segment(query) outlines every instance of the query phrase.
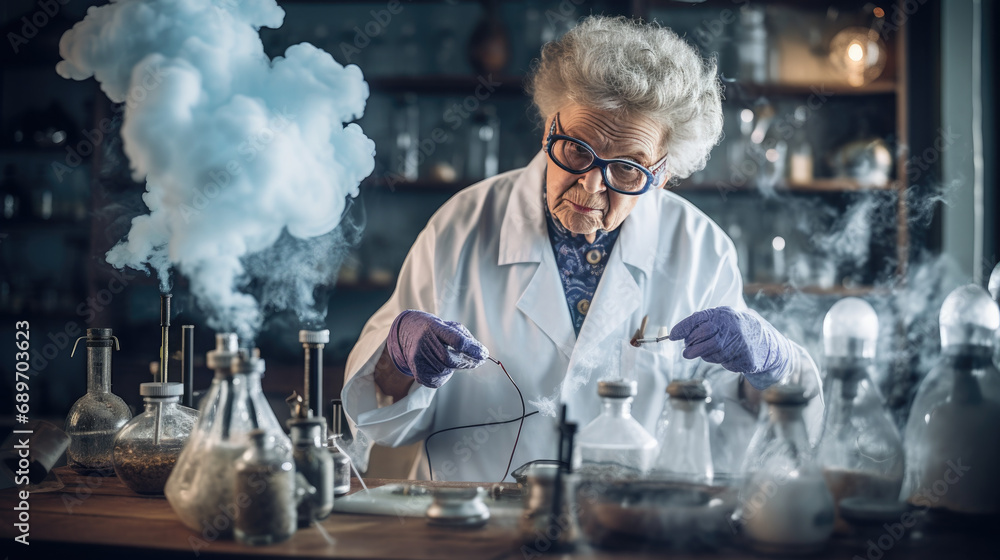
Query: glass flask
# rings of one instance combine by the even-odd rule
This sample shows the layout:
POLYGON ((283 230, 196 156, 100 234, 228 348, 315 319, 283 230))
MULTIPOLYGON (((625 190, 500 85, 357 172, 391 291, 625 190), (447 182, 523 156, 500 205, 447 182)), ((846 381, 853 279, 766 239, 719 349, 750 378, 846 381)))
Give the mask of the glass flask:
POLYGON ((295 532, 297 524, 295 466, 286 453, 275 445, 275 434, 263 429, 253 429, 247 435, 250 444, 235 463, 235 495, 243 499, 238 500, 241 507, 235 509, 235 539, 241 543, 248 545, 268 545, 286 540, 295 532))
POLYGON ((822 547, 834 529, 834 503, 820 469, 814 461, 803 417, 803 411, 808 402, 803 388, 796 385, 777 385, 765 391, 763 397, 768 406, 768 415, 761 420, 748 449, 743 468, 745 478, 734 518, 739 521, 742 535, 752 547, 766 553, 807 553, 822 547))
POLYGON ((940 312, 942 359, 920 384, 905 430, 906 469, 901 498, 917 506, 938 508, 958 513, 975 514, 1000 513, 1000 480, 996 476, 1000 466, 1000 375, 993 363, 995 332, 1000 324, 1000 311, 987 292, 978 286, 970 284, 956 289, 945 299, 940 312))
POLYGON ((305 405, 301 396, 294 394, 287 399, 291 408, 291 418, 287 421, 291 432, 292 454, 296 470, 317 490, 312 495, 300 501, 298 508, 298 523, 300 527, 307 527, 315 521, 324 519, 332 512, 334 496, 334 468, 331 455, 323 446, 323 429, 326 420, 322 417, 310 416, 311 412, 305 405))
POLYGON ((658 425, 657 436, 659 453, 654 462, 651 472, 659 478, 668 478, 703 484, 710 483, 714 475, 709 436, 709 424, 706 408, 709 398, 708 389, 703 380, 697 379, 672 381, 665 390, 669 396, 658 425))
POLYGON ((629 381, 619 379, 598 382, 598 394, 602 400, 602 410, 600 415, 582 429, 576 439, 573 457, 573 468, 582 472, 595 471, 622 477, 638 476, 647 473, 655 456, 657 441, 631 415, 631 404, 637 392, 637 383, 633 380, 629 381))
POLYGON ((904 470, 902 439, 884 407, 881 395, 871 376, 879 330, 877 313, 866 301, 851 297, 838 301, 825 316, 823 327, 826 367, 824 432, 817 448, 817 458, 837 508, 836 528, 841 532, 848 528, 839 513, 839 504, 843 498, 860 497, 880 502, 897 502, 904 470))
POLYGON ((198 411, 178 404, 184 391, 181 383, 156 383, 140 383, 140 395, 144 397, 145 411, 128 422, 115 438, 113 455, 114 469, 120 480, 133 491, 142 494, 162 494, 167 480, 175 465, 193 429, 198 417, 198 411))
MULTIPOLYGON (((112 335, 112 328, 89 328, 86 335, 88 384, 87 393, 74 403, 66 419, 65 430, 71 439, 67 454, 67 462, 69 467, 81 474, 97 474, 110 476, 114 473, 113 464, 114 439, 117 433, 131 418, 131 410, 121 398, 111 392, 111 349, 113 344, 118 348, 117 338, 112 335)), ((76 345, 70 355, 75 353, 76 345)))
POLYGON ((237 335, 230 333, 216 334, 216 349, 207 353, 207 365, 216 372, 208 392, 201 402, 198 421, 164 489, 164 494, 173 509, 183 523, 209 539, 230 538, 233 533, 232 521, 238 508, 233 494, 236 461, 247 448, 249 432, 260 428, 274 437, 275 451, 291 462, 291 443, 281 428, 262 392, 260 380, 265 365, 257 350, 238 349, 237 335))
POLYGON ((351 459, 344 450, 349 430, 341 399, 331 399, 331 427, 327 445, 332 460, 334 493, 335 497, 346 494, 350 491, 351 483, 351 459))

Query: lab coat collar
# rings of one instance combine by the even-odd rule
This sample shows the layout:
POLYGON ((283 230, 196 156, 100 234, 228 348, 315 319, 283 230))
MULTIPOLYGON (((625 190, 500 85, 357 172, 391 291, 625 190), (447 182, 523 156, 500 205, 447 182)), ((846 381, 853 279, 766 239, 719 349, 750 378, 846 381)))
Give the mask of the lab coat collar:
MULTIPOLYGON (((542 262, 544 255, 552 251, 547 234, 542 195, 542 186, 548 159, 544 150, 540 150, 520 175, 513 186, 501 228, 498 264, 502 266, 516 263, 533 262, 542 262)), ((624 263, 641 271, 648 276, 654 267, 659 226, 658 199, 661 192, 647 192, 640 196, 636 206, 621 226, 622 230, 617 245, 624 263)))
POLYGON ((542 262, 545 251, 552 252, 547 235, 542 196, 542 183, 545 175, 547 156, 544 151, 539 151, 519 176, 513 185, 501 228, 498 264, 502 266, 511 264, 529 262, 542 262))
POLYGON ((605 270, 592 307, 577 339, 574 333, 552 248, 546 230, 542 193, 547 157, 541 150, 515 181, 501 227, 498 264, 502 266, 520 263, 538 263, 537 269, 523 289, 517 305, 556 345, 572 362, 584 358, 574 351, 580 348, 592 348, 610 334, 639 307, 642 297, 635 276, 625 265, 638 269, 648 276, 654 266, 658 224, 657 193, 642 194, 636 206, 623 223, 621 233, 605 270))

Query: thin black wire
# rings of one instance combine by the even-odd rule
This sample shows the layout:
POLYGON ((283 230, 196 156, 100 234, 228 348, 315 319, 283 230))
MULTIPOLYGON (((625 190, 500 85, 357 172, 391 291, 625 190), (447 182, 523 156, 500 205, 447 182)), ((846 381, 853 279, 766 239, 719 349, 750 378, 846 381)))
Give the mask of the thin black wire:
POLYGON ((520 422, 506 470, 501 478, 500 482, 503 482, 510 470, 523 425, 524 419, 533 415, 538 414, 539 410, 527 414, 523 396, 518 386, 514 381, 501 362, 495 358, 489 357, 488 359, 499 365, 518 393, 521 404, 522 414, 518 417, 503 421, 488 422, 447 428, 436 431, 427 436, 424 441, 424 451, 427 458, 430 480, 434 480, 432 464, 429 452, 429 442, 432 437, 441 433, 456 430, 469 428, 512 423, 520 420, 520 422))

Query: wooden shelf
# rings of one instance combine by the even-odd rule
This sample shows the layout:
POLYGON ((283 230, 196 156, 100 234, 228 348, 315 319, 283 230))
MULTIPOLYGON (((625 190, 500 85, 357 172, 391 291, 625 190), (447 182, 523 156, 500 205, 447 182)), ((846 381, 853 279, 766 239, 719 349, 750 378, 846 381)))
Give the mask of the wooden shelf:
POLYGON ((751 295, 779 296, 797 293, 842 297, 862 297, 868 295, 876 295, 884 293, 885 289, 872 286, 862 286, 850 288, 842 286, 836 286, 828 288, 816 286, 804 286, 796 287, 789 284, 761 283, 749 283, 744 285, 744 295, 751 295))
MULTIPOLYGON (((0 232, 11 235, 20 234, 32 234, 41 232, 45 232, 71 234, 82 236, 88 236, 90 232, 91 226, 89 219, 78 221, 59 219, 46 220, 38 219, 21 219, 17 220, 5 221, 0 232)), ((0 237, 0 242, 7 239, 0 237)))
POLYGON ((424 194, 454 194, 476 182, 475 180, 469 180, 450 182, 446 182, 422 179, 415 181, 391 183, 385 180, 379 180, 370 182, 362 185, 362 189, 366 188, 371 189, 386 190, 392 192, 419 193, 424 194))
MULTIPOLYGON (((774 190, 780 192, 810 193, 808 194, 825 193, 859 192, 870 191, 895 190, 899 187, 895 180, 884 186, 863 186, 855 180, 847 178, 819 178, 807 184, 780 184, 775 186, 774 190)), ((755 193, 760 191, 756 185, 746 185, 738 187, 732 187, 725 185, 702 183, 683 183, 669 190, 677 192, 712 192, 737 193, 755 193)))
POLYGON ((725 101, 739 101, 751 98, 774 96, 786 96, 793 97, 817 95, 828 96, 896 95, 897 87, 895 82, 882 80, 873 82, 859 87, 855 87, 845 83, 817 84, 756 84, 732 82, 725 83, 725 101))
MULTIPOLYGON (((705 7, 714 9, 729 8, 736 11, 745 3, 732 0, 697 0, 697 4, 689 0, 647 0, 651 7, 674 9, 698 7, 705 7)), ((862 9, 871 0, 831 0, 813 5, 799 0, 768 0, 766 5, 778 5, 792 7, 807 10, 821 9, 825 11, 828 6, 836 7, 842 9, 862 9)), ((890 8, 891 2, 887 2, 883 4, 886 9, 890 8)))
POLYGON ((487 79, 492 75, 487 76, 463 75, 397 76, 375 77, 367 78, 372 93, 432 93, 474 95, 478 87, 482 88, 491 94, 524 95, 523 76, 492 76, 492 80, 487 79))

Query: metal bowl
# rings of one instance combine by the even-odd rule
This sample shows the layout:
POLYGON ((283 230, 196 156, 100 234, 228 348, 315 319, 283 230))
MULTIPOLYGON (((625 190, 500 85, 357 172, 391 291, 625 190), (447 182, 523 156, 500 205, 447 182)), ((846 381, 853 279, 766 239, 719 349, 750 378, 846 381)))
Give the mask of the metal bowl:
POLYGON ((737 506, 738 488, 726 485, 702 485, 662 480, 604 480, 576 475, 573 492, 573 506, 581 536, 592 545, 605 548, 630 549, 643 548, 653 543, 681 549, 712 549, 731 540, 733 533, 730 519, 737 506))
POLYGON ((490 518, 490 511, 483 501, 487 491, 481 487, 461 488, 441 487, 430 490, 434 500, 426 512, 428 522, 433 525, 457 527, 479 527, 485 524, 490 518))

